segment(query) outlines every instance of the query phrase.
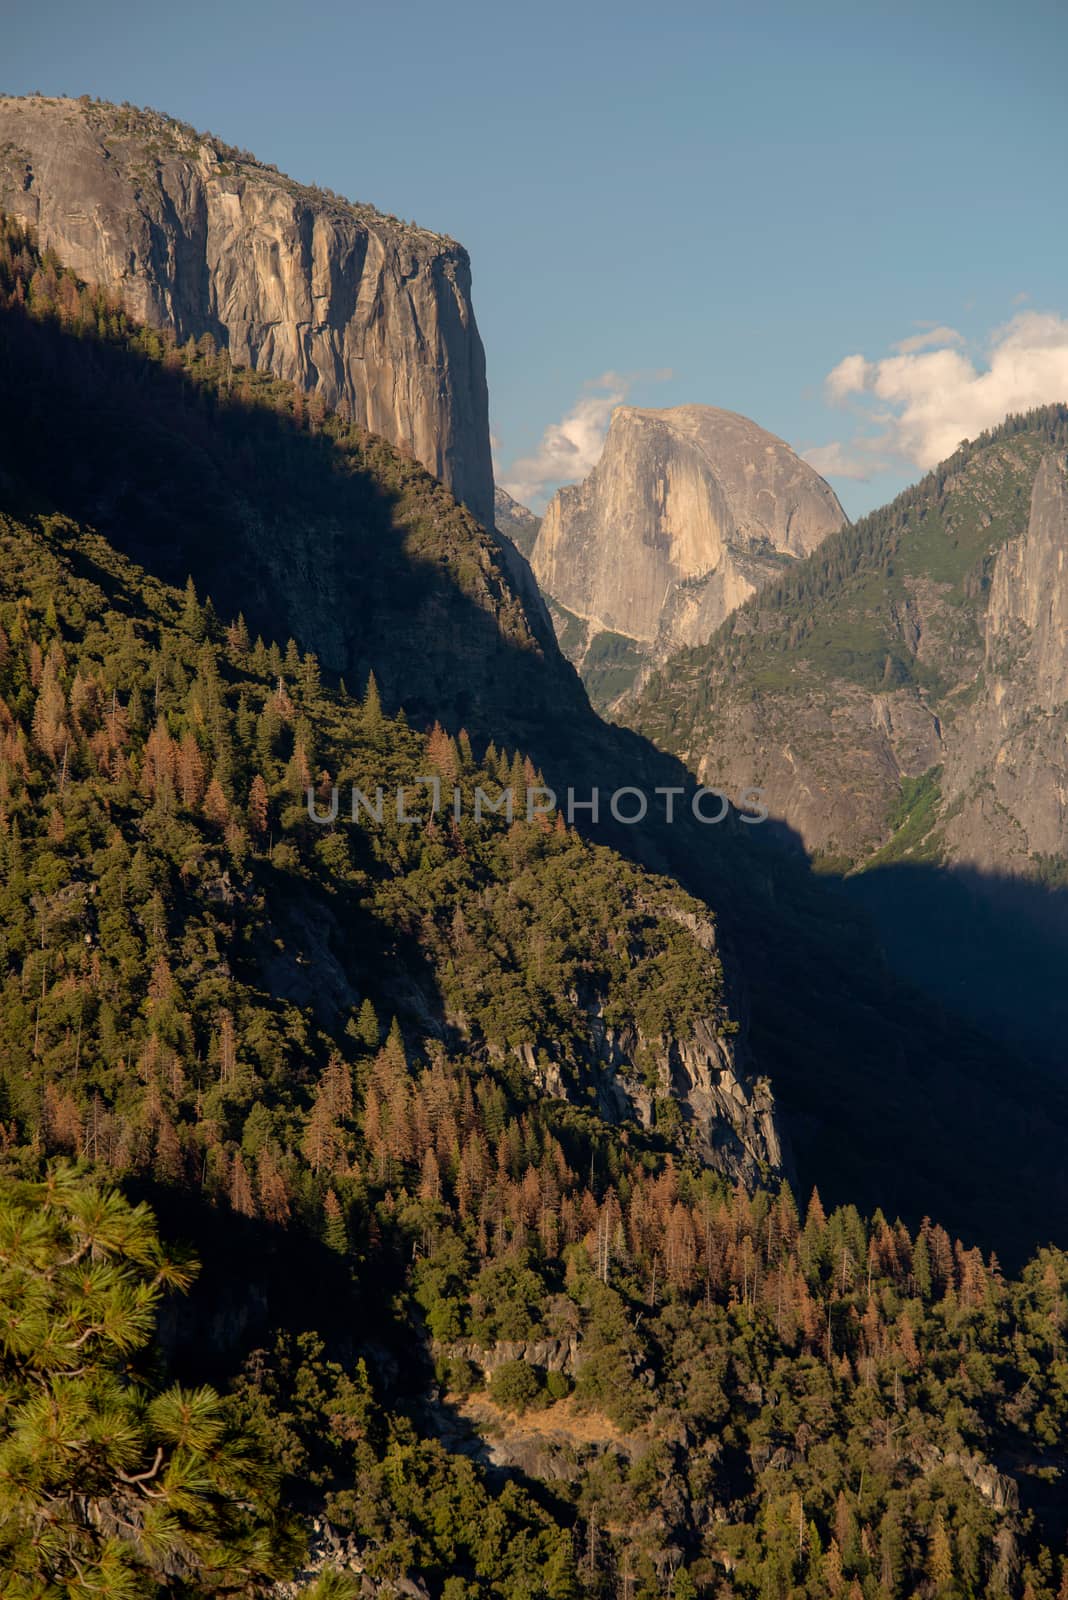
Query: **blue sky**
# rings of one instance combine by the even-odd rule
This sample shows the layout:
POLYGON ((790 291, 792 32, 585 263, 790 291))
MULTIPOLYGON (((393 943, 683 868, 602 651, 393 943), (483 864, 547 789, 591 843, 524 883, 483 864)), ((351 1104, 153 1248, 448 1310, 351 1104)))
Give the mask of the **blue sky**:
POLYGON ((486 348, 499 476, 543 496, 566 471, 587 470, 614 400, 660 407, 695 400, 742 411, 816 457, 853 515, 881 501, 918 473, 956 428, 977 429, 1004 401, 1068 397, 1068 219, 1063 168, 1068 140, 1068 12, 1061 3, 935 4, 587 3, 320 3, 309 11, 270 3, 39 3, 32 10, 5 0, 3 90, 96 95, 154 105, 242 146, 292 173, 461 238, 472 254, 476 310, 486 348), (932 335, 934 352, 893 347, 932 335), (571 414, 574 420, 545 445, 544 431, 571 414))

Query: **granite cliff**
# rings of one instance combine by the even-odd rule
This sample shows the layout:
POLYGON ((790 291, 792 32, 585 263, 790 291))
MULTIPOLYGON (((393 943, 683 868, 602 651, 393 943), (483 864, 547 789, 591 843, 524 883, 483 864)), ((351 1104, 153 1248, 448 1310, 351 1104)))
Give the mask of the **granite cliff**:
POLYGON ((130 315, 153 326, 173 328, 181 341, 210 333, 235 362, 292 380, 332 408, 341 407, 365 428, 408 450, 488 527, 493 527, 493 492, 484 355, 472 308, 470 264, 466 251, 454 241, 292 180, 249 155, 158 113, 82 100, 0 97, 0 209, 32 227, 39 241, 84 279, 115 291, 130 315))
POLYGON ((631 661, 662 659, 679 646, 705 642, 727 615, 795 558, 804 556, 847 520, 831 488, 783 442, 740 415, 706 406, 686 405, 660 411, 620 406, 613 417, 600 461, 583 484, 561 488, 548 507, 530 558, 539 583, 556 604, 565 649, 583 670, 595 667, 605 651, 605 634, 632 642, 631 661))

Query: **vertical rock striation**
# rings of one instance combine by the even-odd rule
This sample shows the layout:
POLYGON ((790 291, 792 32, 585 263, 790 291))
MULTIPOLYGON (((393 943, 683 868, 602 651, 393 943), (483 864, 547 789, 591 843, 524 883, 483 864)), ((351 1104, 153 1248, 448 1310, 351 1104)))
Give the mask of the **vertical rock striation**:
POLYGON ((409 450, 489 527, 493 525, 493 488, 484 355, 471 304, 470 263, 465 249, 451 240, 292 180, 248 155, 157 113, 78 100, 0 97, 0 208, 28 224, 81 277, 115 290, 131 315, 154 326, 173 328, 181 340, 209 333, 241 363, 297 382, 332 408, 344 404, 364 427, 409 450))

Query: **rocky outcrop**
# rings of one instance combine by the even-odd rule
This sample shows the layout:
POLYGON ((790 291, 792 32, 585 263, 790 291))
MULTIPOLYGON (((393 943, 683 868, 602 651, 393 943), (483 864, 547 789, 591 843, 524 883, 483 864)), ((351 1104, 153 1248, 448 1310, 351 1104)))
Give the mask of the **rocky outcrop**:
POLYGON ((676 1104, 680 1110, 684 1132, 704 1163, 751 1187, 783 1173, 783 1151, 772 1092, 766 1078, 752 1079, 737 1062, 733 1040, 717 1032, 712 1022, 700 1018, 683 1038, 666 1035, 648 1039, 631 1026, 606 1026, 598 1008, 591 1008, 591 1021, 597 1054, 594 1084, 599 1114, 609 1123, 635 1119, 648 1128, 657 1122, 657 1102, 676 1104), (637 1062, 651 1063, 644 1076, 637 1062))
MULTIPOLYGON (((649 1129, 667 1114, 678 1116, 680 1137, 706 1165, 751 1188, 776 1177, 789 1176, 790 1165, 769 1080, 749 1072, 737 1035, 715 1017, 698 1017, 684 1030, 650 1037, 631 1020, 609 1021, 599 993, 575 994, 569 997, 587 1013, 589 1045, 588 1057, 580 1074, 529 1044, 521 1052, 528 1071, 545 1094, 587 1103, 592 1092, 599 1116, 613 1124, 635 1120, 649 1129)), ((656 906, 656 914, 678 921, 704 950, 716 951, 716 932, 711 922, 675 906, 656 906)))
POLYGON ((787 1174, 782 1135, 769 1080, 751 1077, 736 1061, 733 1041, 717 1032, 711 1023, 700 1019, 684 1039, 670 1036, 647 1038, 631 1025, 607 1026, 596 1002, 589 1007, 595 1054, 583 1085, 573 1082, 556 1061, 537 1057, 529 1045, 522 1053, 526 1066, 543 1094, 584 1103, 586 1086, 593 1088, 598 1114, 612 1125, 634 1120, 648 1128, 657 1124, 657 1101, 678 1106, 684 1139, 707 1165, 750 1187, 787 1174))
POLYGON ((792 559, 807 554, 847 519, 832 489, 785 444, 741 415, 707 406, 686 405, 660 411, 621 407, 615 410, 600 462, 582 484, 561 489, 549 504, 534 546, 531 566, 546 593, 592 629, 625 635, 657 658, 682 645, 704 642, 724 618, 792 559))
POLYGON ((500 1366, 512 1361, 522 1361, 531 1366, 574 1377, 579 1369, 582 1348, 580 1338, 576 1334, 566 1337, 546 1337, 521 1340, 498 1340, 486 1348, 473 1340, 454 1341, 450 1343, 434 1343, 433 1355, 466 1360, 477 1366, 488 1380, 500 1366))
MULTIPOLYGON (((268 1591, 274 1600, 298 1600, 318 1581, 346 1575, 361 1600, 430 1600, 430 1590, 422 1579, 394 1576, 385 1579, 373 1577, 366 1567, 373 1566, 374 1548, 362 1543, 354 1535, 332 1525, 324 1516, 312 1516, 307 1523, 308 1546, 299 1570, 292 1580, 278 1580, 268 1591)), ((354 1592, 346 1587, 345 1593, 354 1592)))
POLYGON ((472 308, 469 258, 456 242, 320 190, 307 188, 254 159, 157 113, 70 99, 0 97, 0 208, 32 226, 40 242, 86 280, 113 289, 131 315, 154 326, 173 328, 181 341, 210 333, 238 364, 266 369, 300 384, 331 407, 346 406, 357 422, 410 451, 490 528, 494 519, 484 355, 472 308))

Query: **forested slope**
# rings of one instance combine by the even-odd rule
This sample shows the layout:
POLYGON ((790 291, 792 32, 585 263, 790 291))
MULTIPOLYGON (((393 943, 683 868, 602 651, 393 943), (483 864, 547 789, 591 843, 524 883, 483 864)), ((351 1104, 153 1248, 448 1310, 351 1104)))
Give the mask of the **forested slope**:
MULTIPOLYGON (((1066 1257, 1051 1248, 1008 1279, 988 1250, 922 1217, 920 1195, 961 1193, 936 1167, 937 1121, 899 1164, 910 1223, 794 1199, 773 1168, 774 1098, 739 1057, 736 1007, 712 912, 673 881, 549 818, 474 817, 473 789, 527 791, 540 772, 522 745, 413 723, 368 680, 355 695, 324 671, 310 644, 262 636, 200 588, 139 566, 83 514, 92 463, 72 449, 48 492, 45 408, 33 402, 5 450, 0 565, 0 1053, 2 1453, 19 1506, 0 1542, 11 1594, 89 1595, 99 1561, 133 1573, 122 1593, 261 1594, 300 1563, 298 1519, 311 1539, 311 1566, 345 1566, 368 1594, 540 1596, 898 1597, 983 1594, 1053 1600, 1061 1583, 1066 1257), (162 1391, 211 1381, 193 1451, 216 1439, 212 1551, 169 1526, 184 1567, 142 1532, 143 1500, 184 1426, 162 1391), (133 1420, 126 1454, 92 1442, 88 1500, 28 1395, 51 1392, 58 1429, 84 1415, 69 1353, 111 1291, 138 1311, 134 1338, 112 1312, 93 1378, 133 1420), (203 1264, 185 1302, 162 1298, 168 1253, 98 1190, 112 1183, 152 1203, 165 1238, 192 1243, 203 1264), (408 814, 317 822, 336 785, 406 787, 408 814), (42 1192, 19 1187, 64 1159, 91 1167, 93 1179, 53 1176, 54 1215, 39 1235, 27 1220, 42 1192), (79 1223, 102 1207, 121 1224, 90 1247, 107 1255, 78 1286, 79 1223), (43 1565, 34 1531, 61 1511, 65 1532, 43 1565), (426 772, 463 801, 433 814, 426 772), (139 1510, 117 1529, 98 1505, 139 1510)), ((137 341, 91 290, 33 287, 33 251, 10 232, 2 265, 7 354, 28 348, 35 320, 72 340, 137 341)), ((826 1026, 904 1006, 900 1038, 921 1040, 927 1014, 864 970, 826 1026)), ((786 956, 806 905, 818 930, 827 910, 791 879, 771 874, 757 910, 781 907, 763 936, 786 956)), ((743 845, 739 823, 714 872, 735 906, 779 857, 743 845)), ((996 1060, 971 1039, 931 1094, 947 1099, 973 1063, 980 1109, 996 1060)), ((777 1013, 755 986, 754 1048, 790 1043, 781 969, 777 1013)), ((885 1152, 908 1113, 908 1065, 886 1091, 885 1152)), ((807 1089, 810 1107, 850 1086, 844 1050, 807 1089)), ((170 479, 157 482, 139 546, 149 555, 170 495, 170 479)), ((33 392, 33 369, 7 364, 4 401, 33 392)), ((211 356, 191 349, 172 371, 175 395, 211 356)), ((810 1056, 799 1050, 785 1080, 802 1102, 810 1056)), ((1051 1189, 1038 1189, 1013 1213, 1018 1237, 1051 1189)), ((1010 1170, 981 1218, 999 1215, 1019 1177, 1010 1170)), ((1035 1159, 1058 1139, 1050 1119, 1035 1159)))

